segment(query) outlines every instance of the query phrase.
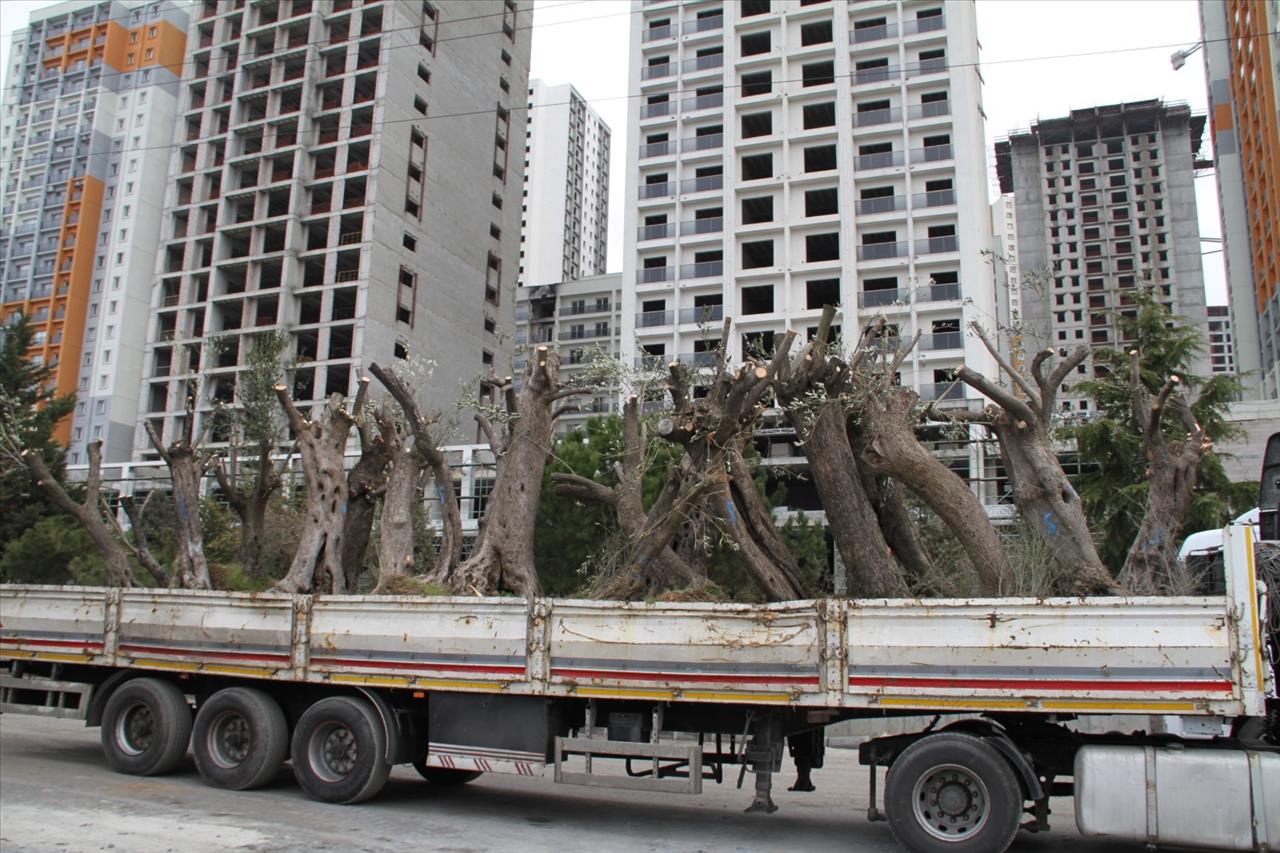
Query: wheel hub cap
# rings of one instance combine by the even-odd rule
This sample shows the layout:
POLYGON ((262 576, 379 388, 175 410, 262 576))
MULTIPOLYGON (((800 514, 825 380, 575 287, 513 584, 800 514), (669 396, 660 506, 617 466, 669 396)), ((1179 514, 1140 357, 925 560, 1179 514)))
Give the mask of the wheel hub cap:
POLYGON ((941 765, 930 769, 919 777, 913 792, 913 809, 916 820, 930 835, 942 841, 957 842, 970 838, 986 823, 990 810, 987 790, 981 779, 966 768, 955 765, 941 765))

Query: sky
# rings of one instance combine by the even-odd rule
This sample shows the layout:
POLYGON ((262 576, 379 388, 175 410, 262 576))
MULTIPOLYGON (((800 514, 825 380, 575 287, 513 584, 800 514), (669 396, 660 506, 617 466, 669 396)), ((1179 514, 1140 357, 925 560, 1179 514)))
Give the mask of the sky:
MULTIPOLYGON (((1200 40, 1197 0, 978 0, 978 28, 981 44, 989 161, 994 161, 990 143, 1014 130, 1027 127, 1038 118, 1064 117, 1071 109, 1155 98, 1187 102, 1195 112, 1207 111, 1202 51, 1193 55, 1179 72, 1172 69, 1169 55, 1200 40)), ((613 130, 608 269, 621 270, 627 107, 628 30, 633 16, 630 0, 535 0, 531 75, 553 85, 572 83, 613 130)), ((23 26, 30 11, 48 4, 43 0, 0 0, 0 68, 6 68, 12 31, 23 26)), ((1216 189, 1210 172, 1196 180, 1201 237, 1220 237, 1216 189)), ((1207 297, 1214 305, 1226 302, 1222 254, 1217 243, 1203 244, 1207 297)), ((1203 151, 1207 156, 1210 143, 1206 129, 1203 151)))

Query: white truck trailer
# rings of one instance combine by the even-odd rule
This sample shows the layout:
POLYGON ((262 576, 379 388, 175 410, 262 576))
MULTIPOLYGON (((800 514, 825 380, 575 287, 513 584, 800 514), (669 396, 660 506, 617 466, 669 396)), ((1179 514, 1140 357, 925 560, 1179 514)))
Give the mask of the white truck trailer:
POLYGON ((376 795, 393 765, 411 763, 431 782, 457 785, 484 773, 553 774, 556 782, 698 793, 705 780, 723 781, 729 765, 755 773, 754 811, 772 811, 771 776, 781 769, 785 742, 820 744, 824 727, 851 718, 962 714, 960 722, 863 742, 860 756, 872 776, 871 819, 887 819, 901 845, 912 851, 1003 851, 1019 832, 1048 830, 1051 797, 1074 795, 1078 827, 1086 834, 1244 850, 1280 850, 1280 765, 1274 661, 1250 528, 1226 531, 1226 595, 1173 598, 894 600, 821 599, 764 605, 635 603, 550 599, 325 596, 31 586, 0 587, 1 709, 82 718, 100 730, 107 762, 121 772, 146 775, 170 772, 191 751, 202 778, 212 785, 250 790, 274 778, 287 759, 303 791, 325 802, 356 803, 376 795), (1139 729, 1154 715, 1180 718, 1183 737, 1132 732, 1088 736, 1064 724, 1089 715, 1129 715, 1139 729), (875 790, 877 768, 887 766, 882 806, 875 790))

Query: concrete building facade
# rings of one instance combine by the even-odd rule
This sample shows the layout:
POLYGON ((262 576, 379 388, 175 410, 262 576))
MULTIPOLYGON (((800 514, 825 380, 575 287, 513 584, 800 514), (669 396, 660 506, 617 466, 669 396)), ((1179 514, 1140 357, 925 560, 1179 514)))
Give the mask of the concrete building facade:
MULTIPOLYGON (((614 273, 548 285, 521 287, 517 292, 516 323, 517 356, 514 366, 518 372, 524 368, 529 351, 545 344, 560 353, 560 374, 565 381, 571 382, 598 356, 617 358, 621 349, 619 330, 623 306, 621 273, 614 273)), ((616 411, 616 394, 601 386, 593 395, 577 399, 578 410, 563 415, 557 423, 557 432, 563 434, 584 423, 591 416, 606 415, 616 411)))
POLYGON ((1210 366, 1213 374, 1237 375, 1237 366, 1231 312, 1228 305, 1210 305, 1206 308, 1210 366))
POLYGON ((54 392, 78 395, 73 415, 59 425, 54 436, 68 447, 68 463, 84 462, 88 442, 101 440, 106 461, 125 462, 132 452, 143 365, 143 346, 184 56, 188 18, 186 7, 169 0, 152 2, 72 0, 33 13, 26 28, 15 32, 0 113, 0 318, 25 313, 38 330, 29 357, 54 366, 54 392))
MULTIPOLYGON (((1205 297, 1193 179, 1205 120, 1185 106, 1155 100, 1075 110, 1068 117, 1043 120, 995 145, 1001 193, 1014 193, 1026 349, 1121 346, 1123 342, 1115 321, 1139 287, 1150 286, 1172 311, 1197 328, 1206 329, 1205 297)), ((1087 414, 1091 401, 1069 391, 1072 382, 1090 373, 1088 362, 1064 382, 1060 399, 1064 409, 1087 414)), ((1200 375, 1210 371, 1207 352, 1193 368, 1200 375)))
POLYGON ((995 365, 977 340, 963 331, 971 320, 991 326, 996 312, 992 267, 984 253, 991 247, 974 4, 968 1, 874 0, 852 4, 810 0, 636 0, 631 31, 630 104, 621 346, 627 359, 709 365, 720 342, 721 317, 733 316, 734 333, 723 345, 731 361, 771 352, 775 338, 789 328, 804 338, 828 303, 837 305, 846 337, 881 313, 903 338, 922 331, 921 345, 904 366, 903 379, 928 400, 963 403, 967 391, 950 380, 962 361, 990 375, 995 365))
MULTIPOLYGON (((419 356, 436 361, 433 386, 423 392, 426 405, 447 407, 494 364, 510 360, 510 346, 497 332, 513 323, 523 164, 516 141, 523 139, 531 18, 529 4, 512 0, 340 0, 258 3, 206 1, 193 9, 175 150, 147 343, 144 392, 137 416, 173 426, 181 417, 189 383, 201 382, 200 412, 235 399, 235 379, 258 334, 277 329, 289 335, 294 397, 302 405, 354 391, 357 374, 366 364, 419 356)), ((153 455, 143 438, 134 442, 141 459, 153 455)))
POLYGON ((1202 0, 1200 8, 1216 167, 1232 319, 1239 368, 1250 397, 1280 398, 1280 143, 1280 0, 1202 0))
POLYGON ((1002 194, 991 204, 991 220, 993 240, 992 261, 995 276, 996 298, 998 326, 1002 331, 1000 342, 1004 354, 1011 359, 1011 363, 1020 368, 1024 362, 1023 355, 1022 277, 1018 259, 1017 227, 1013 194, 1002 194))
POLYGON ((520 287, 555 284, 604 274, 606 270, 611 133, 608 126, 570 84, 551 86, 534 79, 529 83, 528 122, 525 149, 525 186, 522 209, 519 283, 520 287))

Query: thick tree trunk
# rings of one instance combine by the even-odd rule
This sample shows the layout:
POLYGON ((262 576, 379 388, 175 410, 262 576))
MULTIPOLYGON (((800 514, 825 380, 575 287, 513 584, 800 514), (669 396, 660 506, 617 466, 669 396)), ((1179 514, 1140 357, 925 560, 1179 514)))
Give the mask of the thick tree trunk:
POLYGON ((918 521, 911 513, 903 497, 902 490, 898 483, 889 477, 879 476, 863 461, 858 461, 860 477, 875 510, 881 532, 898 563, 902 566, 908 588, 913 583, 928 575, 932 567, 932 560, 918 534, 918 521))
POLYGON ((274 446, 263 442, 258 448, 258 461, 252 489, 246 493, 241 480, 242 474, 234 446, 228 464, 219 459, 212 468, 225 499, 240 520, 240 542, 237 555, 247 576, 254 578, 262 576, 261 553, 266 524, 267 507, 273 494, 281 487, 282 479, 271 458, 274 446))
POLYGON ((176 521, 177 539, 171 583, 175 587, 187 589, 208 589, 212 587, 207 560, 203 551, 203 533, 200 509, 200 488, 204 473, 204 462, 189 448, 171 445, 168 451, 168 462, 171 474, 176 521))
POLYGON ((390 464, 380 517, 378 553, 379 574, 374 593, 384 593, 395 580, 415 573, 413 510, 419 499, 419 488, 421 476, 420 462, 413 453, 397 441, 390 449, 390 464))
MULTIPOLYGON (((358 422, 361 437, 362 453, 347 475, 348 508, 345 520, 341 558, 347 591, 355 592, 358 588, 377 510, 378 497, 386 483, 386 469, 391 455, 383 437, 370 435, 372 428, 358 422)), ((357 418, 363 420, 367 415, 360 413, 357 418)))
POLYGON ((880 475, 892 476, 913 492, 941 519, 964 549, 977 573, 980 595, 1009 595, 1013 588, 1013 571, 980 500, 959 477, 921 444, 915 435, 917 394, 908 388, 893 387, 871 396, 864 413, 864 428, 870 440, 862 458, 880 475))
POLYGON ((99 506, 100 496, 101 440, 88 444, 89 471, 83 504, 76 503, 48 470, 39 452, 24 450, 20 455, 33 477, 34 485, 55 505, 75 518, 87 532, 104 565, 104 576, 106 584, 113 587, 135 587, 133 571, 126 553, 103 514, 104 510, 99 506))
MULTIPOLYGON (((276 386, 276 391, 298 441, 306 488, 307 502, 299 545, 287 575, 276 584, 275 590, 286 592, 346 592, 341 560, 343 532, 347 507, 347 483, 343 465, 345 444, 354 420, 343 407, 342 395, 335 394, 315 412, 312 420, 303 420, 284 386, 276 386)), ((355 409, 361 408, 368 383, 362 383, 355 409)))
POLYGON ((797 561, 781 539, 771 511, 760 494, 751 471, 742 456, 740 448, 729 451, 730 492, 736 509, 747 523, 746 530, 750 532, 756 544, 769 560, 771 569, 770 574, 780 576, 784 583, 779 589, 786 589, 791 599, 805 597, 811 592, 805 587, 797 561))
POLYGON ((846 416, 842 405, 837 400, 820 403, 815 413, 791 411, 789 415, 794 428, 803 441, 811 475, 824 509, 828 526, 848 576, 847 594, 851 597, 893 597, 905 594, 905 587, 871 499, 866 490, 845 427, 846 416))

